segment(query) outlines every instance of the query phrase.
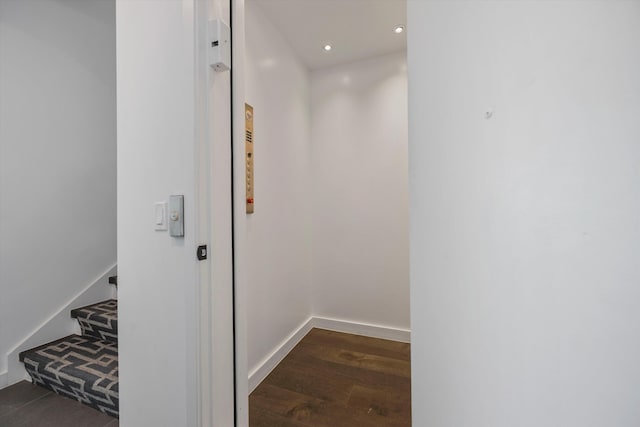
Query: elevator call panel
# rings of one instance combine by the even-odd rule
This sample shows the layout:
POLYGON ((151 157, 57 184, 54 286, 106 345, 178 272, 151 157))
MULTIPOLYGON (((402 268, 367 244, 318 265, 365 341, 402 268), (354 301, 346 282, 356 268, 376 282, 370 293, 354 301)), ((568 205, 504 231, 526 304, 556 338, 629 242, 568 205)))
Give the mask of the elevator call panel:
POLYGON ((250 105, 245 103, 245 157, 246 179, 246 213, 250 214, 254 213, 254 144, 253 107, 250 105))

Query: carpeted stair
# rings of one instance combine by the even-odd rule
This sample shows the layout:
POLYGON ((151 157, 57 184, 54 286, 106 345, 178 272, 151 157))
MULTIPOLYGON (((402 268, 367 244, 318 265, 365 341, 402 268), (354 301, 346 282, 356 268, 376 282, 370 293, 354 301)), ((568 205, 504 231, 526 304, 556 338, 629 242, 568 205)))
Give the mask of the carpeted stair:
POLYGON ((82 335, 72 335, 27 351, 20 353, 20 359, 35 384, 48 388, 56 393, 79 401, 114 417, 118 417, 119 398, 118 377, 117 318, 117 300, 109 300, 72 310, 71 317, 77 319, 81 327, 82 335))
POLYGON ((111 341, 117 343, 117 300, 108 300, 92 305, 72 310, 71 317, 76 319, 80 325, 83 336, 88 336, 102 340, 111 341))

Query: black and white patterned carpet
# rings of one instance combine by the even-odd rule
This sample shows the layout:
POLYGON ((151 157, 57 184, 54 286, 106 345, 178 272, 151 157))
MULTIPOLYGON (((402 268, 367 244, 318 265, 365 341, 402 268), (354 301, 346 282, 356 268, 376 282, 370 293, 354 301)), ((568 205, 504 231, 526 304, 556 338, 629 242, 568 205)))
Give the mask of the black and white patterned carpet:
POLYGON ((71 311, 71 317, 77 319, 80 325, 83 336, 91 336, 99 339, 117 342, 117 300, 112 299, 82 308, 75 309, 71 311))
POLYGON ((115 417, 119 416, 118 359, 117 336, 117 303, 114 299, 94 305, 74 310, 72 316, 80 322, 83 335, 72 335, 21 353, 20 358, 34 382, 59 394, 76 400, 115 417))

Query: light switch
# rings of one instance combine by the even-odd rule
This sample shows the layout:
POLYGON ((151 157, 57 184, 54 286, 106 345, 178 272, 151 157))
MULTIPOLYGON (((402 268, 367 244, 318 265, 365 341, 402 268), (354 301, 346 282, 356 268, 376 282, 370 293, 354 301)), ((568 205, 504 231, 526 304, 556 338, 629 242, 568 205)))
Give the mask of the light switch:
POLYGON ((167 203, 163 201, 164 202, 158 202, 154 203, 155 223, 155 231, 165 231, 168 229, 167 220, 167 203))

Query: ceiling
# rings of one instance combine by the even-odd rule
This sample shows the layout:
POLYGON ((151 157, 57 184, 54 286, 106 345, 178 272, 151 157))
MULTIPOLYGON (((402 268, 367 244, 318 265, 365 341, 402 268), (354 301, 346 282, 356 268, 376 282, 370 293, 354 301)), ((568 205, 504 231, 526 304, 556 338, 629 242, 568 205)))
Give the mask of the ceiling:
POLYGON ((406 25, 406 0, 247 0, 247 8, 257 4, 268 20, 274 24, 289 43, 303 63, 311 70, 398 51, 406 50, 406 32, 398 35, 393 32, 393 28, 399 24, 406 25), (327 43, 332 46, 331 52, 325 52, 323 48, 327 43))

